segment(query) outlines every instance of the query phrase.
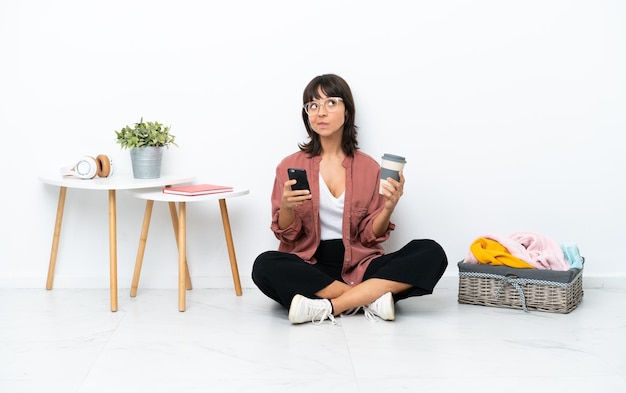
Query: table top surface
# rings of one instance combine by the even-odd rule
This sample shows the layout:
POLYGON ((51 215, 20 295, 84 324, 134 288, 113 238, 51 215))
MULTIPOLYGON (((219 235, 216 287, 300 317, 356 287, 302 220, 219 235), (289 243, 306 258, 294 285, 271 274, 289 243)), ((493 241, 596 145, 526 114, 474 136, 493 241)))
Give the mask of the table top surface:
POLYGON ((187 196, 172 194, 167 194, 162 192, 162 187, 156 188, 131 190, 130 193, 134 196, 141 199, 157 201, 174 202, 193 202, 211 200, 216 200, 237 197, 249 194, 249 189, 237 187, 235 187, 232 191, 201 195, 187 196))
POLYGON ((148 188, 155 187, 162 187, 168 185, 176 185, 195 181, 195 176, 190 176, 187 174, 162 174, 158 179, 135 179, 131 173, 115 173, 110 177, 103 178, 97 177, 90 179, 84 179, 68 176, 62 176, 59 172, 54 172, 41 174, 38 179, 47 184, 63 187, 81 189, 106 190, 127 190, 148 188))

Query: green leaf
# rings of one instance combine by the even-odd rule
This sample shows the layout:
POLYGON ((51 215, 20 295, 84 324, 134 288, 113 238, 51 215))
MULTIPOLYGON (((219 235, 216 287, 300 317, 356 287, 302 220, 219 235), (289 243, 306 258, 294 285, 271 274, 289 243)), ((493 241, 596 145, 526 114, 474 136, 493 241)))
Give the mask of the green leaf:
POLYGON ((124 149, 130 149, 140 147, 145 147, 152 146, 169 148, 170 145, 178 147, 178 145, 175 141, 175 136, 170 133, 171 126, 163 127, 163 124, 156 121, 152 121, 144 122, 142 116, 140 121, 134 124, 132 128, 128 125, 124 127, 119 131, 115 130, 116 138, 116 142, 124 149))

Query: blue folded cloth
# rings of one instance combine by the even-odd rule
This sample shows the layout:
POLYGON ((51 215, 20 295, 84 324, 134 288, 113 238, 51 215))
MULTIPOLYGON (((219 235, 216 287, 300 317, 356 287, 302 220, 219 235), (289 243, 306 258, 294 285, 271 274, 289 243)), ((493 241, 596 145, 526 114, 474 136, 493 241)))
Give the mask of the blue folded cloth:
POLYGON ((580 255, 579 249, 576 243, 568 243, 561 246, 564 256, 572 268, 583 269, 583 259, 580 255))

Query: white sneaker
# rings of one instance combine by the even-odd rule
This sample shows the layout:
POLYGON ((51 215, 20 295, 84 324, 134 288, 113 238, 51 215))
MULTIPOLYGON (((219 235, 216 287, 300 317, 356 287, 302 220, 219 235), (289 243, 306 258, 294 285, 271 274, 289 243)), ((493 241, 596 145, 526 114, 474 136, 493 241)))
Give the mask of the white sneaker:
POLYGON ((383 295, 370 304, 363 307, 364 312, 367 319, 375 322, 377 317, 383 320, 391 321, 395 319, 395 310, 393 297, 391 292, 388 292, 383 295))
POLYGON ((336 320, 332 314, 332 306, 329 299, 310 299, 298 294, 292 300, 289 311, 289 321, 295 324, 310 322, 314 324, 321 324, 326 319, 330 319, 333 324, 336 324, 336 320))

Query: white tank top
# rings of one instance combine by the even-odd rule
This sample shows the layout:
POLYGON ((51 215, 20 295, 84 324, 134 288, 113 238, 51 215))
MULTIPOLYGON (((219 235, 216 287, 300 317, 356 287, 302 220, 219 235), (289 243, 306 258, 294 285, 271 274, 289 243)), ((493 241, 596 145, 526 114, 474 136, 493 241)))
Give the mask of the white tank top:
POLYGON ((342 239, 342 229, 344 202, 344 197, 345 191, 337 198, 333 196, 320 173, 319 177, 320 191, 320 207, 319 212, 321 228, 321 240, 325 240, 342 239))

